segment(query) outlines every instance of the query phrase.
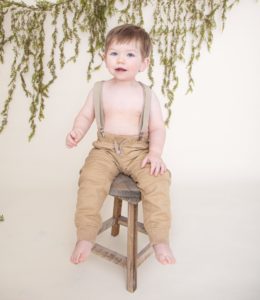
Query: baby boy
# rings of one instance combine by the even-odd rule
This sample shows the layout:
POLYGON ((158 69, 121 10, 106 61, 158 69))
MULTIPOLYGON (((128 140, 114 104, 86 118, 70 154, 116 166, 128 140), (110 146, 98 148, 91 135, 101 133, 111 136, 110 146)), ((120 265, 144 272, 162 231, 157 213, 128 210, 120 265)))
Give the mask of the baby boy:
POLYGON ((93 122, 96 118, 98 130, 98 137, 80 172, 77 206, 75 216, 75 222, 77 230, 77 241, 70 260, 76 264, 85 261, 90 253, 101 225, 100 209, 109 191, 112 181, 120 172, 132 177, 141 191, 144 221, 144 225, 158 261, 163 264, 172 264, 176 262, 169 245, 169 234, 171 222, 171 213, 169 191, 171 176, 161 157, 165 140, 165 127, 159 102, 154 92, 146 85, 135 79, 137 74, 145 70, 149 64, 149 58, 152 46, 150 37, 146 31, 136 25, 126 24, 114 28, 107 34, 104 50, 104 63, 112 76, 109 80, 96 82, 94 86, 90 91, 84 105, 75 119, 72 130, 68 134, 66 138, 66 145, 70 148, 75 147, 85 135, 93 122))

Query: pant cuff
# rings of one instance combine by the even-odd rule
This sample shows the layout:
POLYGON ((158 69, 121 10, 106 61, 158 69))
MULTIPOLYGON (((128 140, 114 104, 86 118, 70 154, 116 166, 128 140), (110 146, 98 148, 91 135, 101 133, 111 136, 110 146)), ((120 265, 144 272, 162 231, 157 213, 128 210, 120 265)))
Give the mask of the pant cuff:
POLYGON ((78 229, 77 232, 77 241, 84 240, 91 241, 89 242, 95 243, 96 238, 98 233, 98 230, 96 228, 92 227, 89 227, 85 229, 78 229))
POLYGON ((149 228, 151 229, 146 229, 149 237, 150 243, 153 245, 161 243, 168 244, 169 244, 169 231, 168 229, 154 228, 149 228))

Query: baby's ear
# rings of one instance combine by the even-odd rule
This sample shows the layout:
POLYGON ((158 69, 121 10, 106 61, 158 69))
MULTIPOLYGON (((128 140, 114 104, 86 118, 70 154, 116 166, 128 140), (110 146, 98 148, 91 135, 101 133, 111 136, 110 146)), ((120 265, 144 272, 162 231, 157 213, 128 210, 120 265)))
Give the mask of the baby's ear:
POLYGON ((150 63, 150 57, 147 57, 145 58, 146 62, 146 66, 148 67, 150 63))
POLYGON ((149 65, 150 61, 150 57, 146 57, 145 59, 144 57, 142 64, 141 63, 141 67, 139 71, 139 72, 143 72, 149 65))
POLYGON ((104 62, 105 58, 105 53, 103 51, 100 55, 101 58, 104 62))

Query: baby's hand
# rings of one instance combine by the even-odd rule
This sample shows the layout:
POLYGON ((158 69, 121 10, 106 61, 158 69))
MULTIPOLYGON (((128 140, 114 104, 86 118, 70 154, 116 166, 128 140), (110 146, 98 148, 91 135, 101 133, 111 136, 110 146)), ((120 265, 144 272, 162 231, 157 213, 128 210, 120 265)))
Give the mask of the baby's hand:
POLYGON ((81 138, 81 134, 80 132, 76 130, 73 130, 67 135, 66 140, 66 145, 68 148, 72 148, 76 146, 77 146, 77 145, 81 138))
POLYGON ((151 165, 151 167, 150 174, 156 176, 159 174, 163 174, 166 170, 166 167, 160 156, 152 153, 148 153, 145 158, 144 158, 142 162, 141 167, 142 168, 148 163, 152 164, 151 165))

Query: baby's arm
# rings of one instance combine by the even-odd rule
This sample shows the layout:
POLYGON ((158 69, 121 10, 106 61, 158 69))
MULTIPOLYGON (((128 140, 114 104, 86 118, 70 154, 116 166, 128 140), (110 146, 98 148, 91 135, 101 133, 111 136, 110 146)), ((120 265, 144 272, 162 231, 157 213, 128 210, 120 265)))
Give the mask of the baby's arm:
POLYGON ((93 99, 93 89, 91 89, 87 97, 87 99, 84 105, 77 116, 74 122, 72 130, 69 132, 66 138, 66 143, 67 147, 71 148, 77 146, 78 142, 84 137, 94 120, 95 116, 94 110, 93 99))
POLYGON ((166 171, 166 167, 164 163, 161 158, 162 153, 165 141, 165 127, 162 114, 161 108, 157 97, 154 92, 152 92, 151 103, 151 107, 149 121, 149 152, 143 161, 141 167, 144 167, 149 161, 151 165, 151 175, 157 176, 159 173, 162 174, 166 171))

